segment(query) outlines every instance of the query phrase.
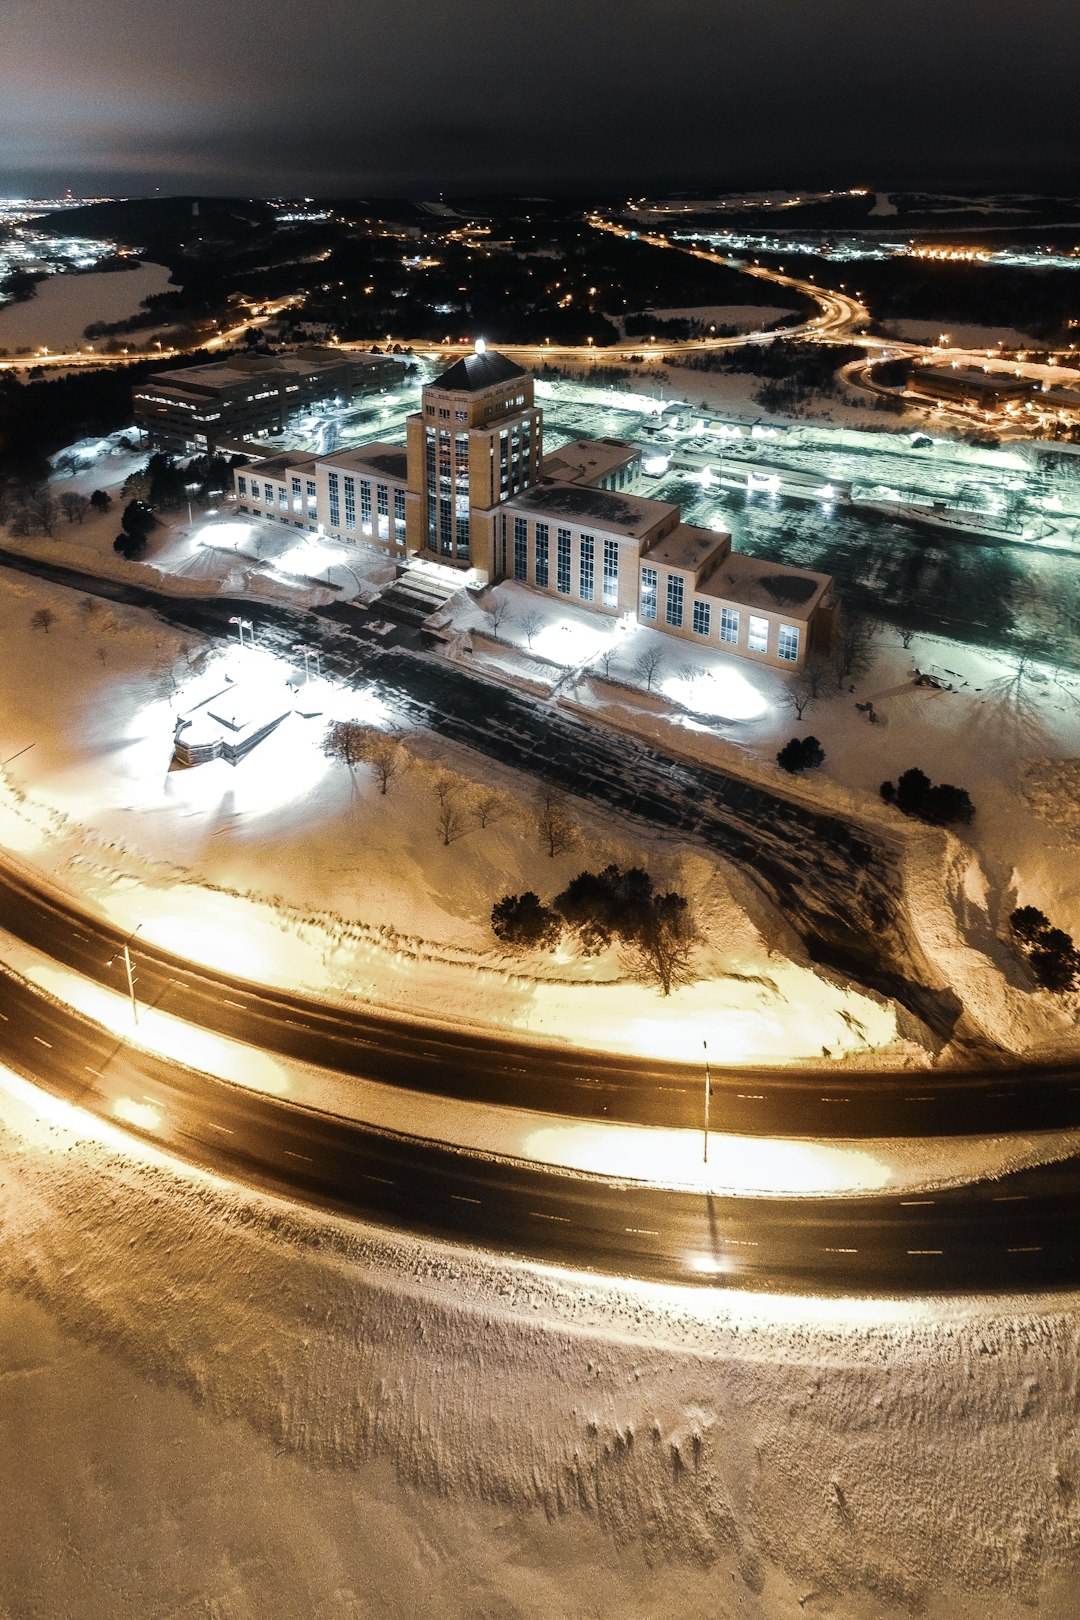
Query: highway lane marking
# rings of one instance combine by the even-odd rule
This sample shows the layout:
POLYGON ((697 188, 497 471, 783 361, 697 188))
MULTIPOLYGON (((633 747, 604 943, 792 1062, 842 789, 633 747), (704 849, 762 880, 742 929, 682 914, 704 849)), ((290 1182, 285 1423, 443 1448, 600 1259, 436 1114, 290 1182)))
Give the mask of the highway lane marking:
POLYGON ((383 1184, 393 1186, 394 1184, 392 1179, 382 1177, 366 1173, 361 1173, 363 1179, 366 1179, 383 1184))
POLYGON ((465 1202, 476 1205, 480 1205, 482 1200, 465 1195, 450 1195, 451 1199, 455 1201, 465 1202))
POLYGON ((1042 1246, 1018 1246, 1008 1248, 1007 1252, 1011 1254, 1042 1252, 1042 1246))
POLYGON ((901 1207, 927 1207, 933 1205, 934 1200, 900 1200, 901 1207))
POLYGON ((992 1195, 992 1201, 1027 1201, 1028 1195, 992 1195))
POLYGON ((103 1077, 103 1071, 96 1069, 89 1065, 84 1065, 85 1071, 90 1073, 95 1076, 101 1078, 103 1077))
POLYGON ((239 1010, 246 1010, 243 1004, 241 1004, 227 998, 222 998, 223 1004, 239 1010))
POLYGON ((310 1157, 290 1150, 283 1150, 286 1156, 289 1156, 309 1163, 313 1162, 310 1157))
POLYGON ((567 1224, 571 1224, 570 1218, 533 1211, 529 1211, 528 1213, 531 1217, 567 1224))
POLYGON ((836 1247, 824 1246, 823 1252, 846 1254, 854 1254, 858 1252, 857 1248, 836 1247))
POLYGON ((626 1232, 633 1235, 641 1235, 660 1236, 659 1231, 648 1229, 624 1228, 626 1232))
POLYGON ((5 1021, 10 1021, 7 1014, 0 1013, 0 1020, 5 1021))
POLYGON ((940 1249, 908 1249, 907 1254, 913 1256, 923 1256, 942 1255, 943 1251, 940 1249))
POLYGON ((38 1035, 33 1035, 33 1040, 52 1050, 52 1043, 51 1043, 38 1035))
POLYGON ((743 1100, 765 1100, 764 1094, 744 1094, 740 1093, 736 1094, 738 1099, 743 1100))
POLYGON ((822 1096, 820 1100, 825 1103, 837 1103, 835 1102, 846 1103, 852 1099, 849 1097, 838 1097, 822 1096))
POLYGON ((749 1246, 756 1247, 760 1244, 755 1240, 745 1240, 730 1238, 726 1238, 722 1240, 730 1245, 739 1246, 749 1246))
POLYGON ((235 1134, 233 1130, 211 1121, 207 1121, 208 1127, 216 1130, 224 1134, 235 1134))
POLYGON ((904 1101, 931 1101, 936 1100, 932 1094, 918 1094, 914 1095, 905 1096, 904 1101))

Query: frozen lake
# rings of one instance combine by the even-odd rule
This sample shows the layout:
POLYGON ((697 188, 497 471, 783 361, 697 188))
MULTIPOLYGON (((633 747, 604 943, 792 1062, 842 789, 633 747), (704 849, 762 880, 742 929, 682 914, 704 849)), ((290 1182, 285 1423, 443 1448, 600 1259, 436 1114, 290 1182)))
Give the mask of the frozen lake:
POLYGON ((63 273, 52 275, 38 284, 34 297, 26 302, 0 305, 0 347, 13 352, 21 348, 47 347, 52 350, 68 351, 84 345, 83 329, 92 322, 121 320, 135 314, 144 298, 168 289, 170 271, 164 266, 148 262, 132 270, 107 272, 63 273))

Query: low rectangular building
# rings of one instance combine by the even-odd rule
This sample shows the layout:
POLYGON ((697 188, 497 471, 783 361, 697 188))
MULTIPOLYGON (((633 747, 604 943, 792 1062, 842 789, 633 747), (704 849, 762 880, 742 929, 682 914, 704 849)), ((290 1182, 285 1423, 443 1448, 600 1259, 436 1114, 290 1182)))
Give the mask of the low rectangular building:
POLYGON ((231 355, 210 363, 155 373, 133 390, 134 420, 156 446, 180 454, 199 453, 215 447, 221 440, 283 433, 290 418, 317 403, 338 399, 344 403, 392 387, 400 377, 399 363, 385 356, 330 349, 304 349, 280 355, 231 355))

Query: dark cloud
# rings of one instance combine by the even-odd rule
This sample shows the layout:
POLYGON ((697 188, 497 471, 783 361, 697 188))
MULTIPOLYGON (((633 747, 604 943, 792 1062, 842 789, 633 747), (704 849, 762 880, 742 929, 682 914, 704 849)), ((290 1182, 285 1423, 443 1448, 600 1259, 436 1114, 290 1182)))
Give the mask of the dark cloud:
POLYGON ((847 183, 1080 187, 1073 107, 1080 50, 1074 0, 815 0, 462 0, 453 8, 422 0, 245 0, 138 0, 7 0, 0 31, 6 93, 0 103, 0 182, 6 190, 52 186, 262 191, 371 191, 847 183))

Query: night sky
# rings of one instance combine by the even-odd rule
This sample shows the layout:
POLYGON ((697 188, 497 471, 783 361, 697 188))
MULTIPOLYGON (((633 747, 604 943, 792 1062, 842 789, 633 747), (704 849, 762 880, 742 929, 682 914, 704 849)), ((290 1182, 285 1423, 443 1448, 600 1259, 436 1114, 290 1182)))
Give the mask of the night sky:
POLYGON ((0 20, 0 192, 84 191, 296 193, 631 190, 679 186, 850 185, 1080 190, 1080 21, 1075 0, 515 0, 57 0, 4 0, 0 20))

